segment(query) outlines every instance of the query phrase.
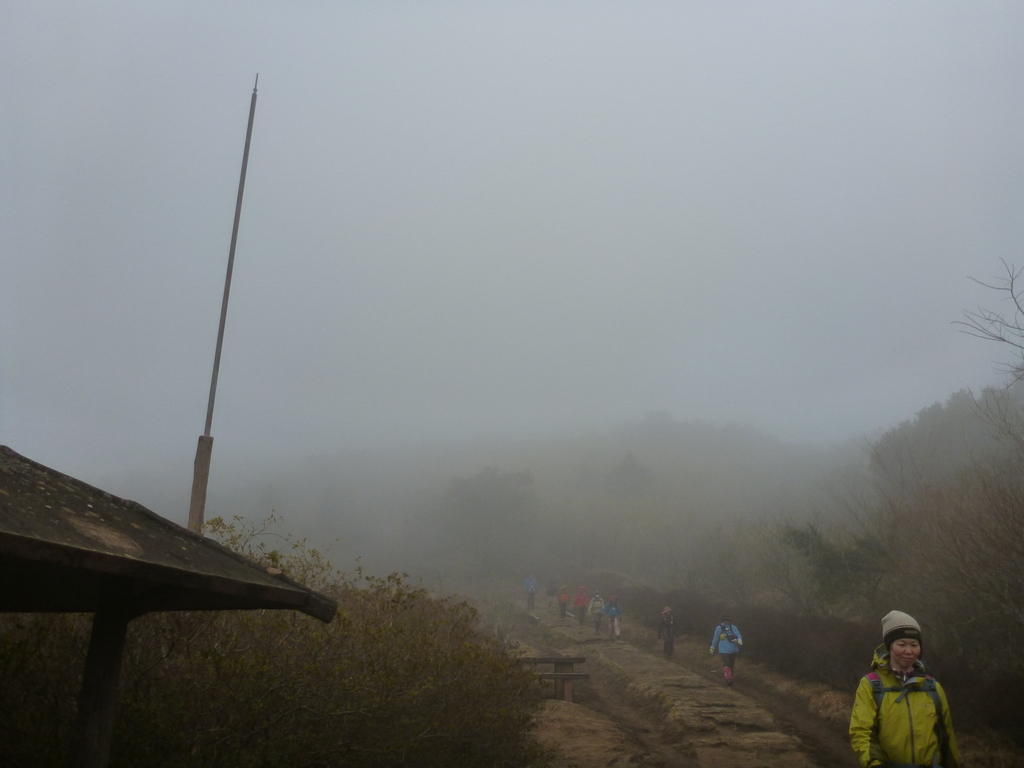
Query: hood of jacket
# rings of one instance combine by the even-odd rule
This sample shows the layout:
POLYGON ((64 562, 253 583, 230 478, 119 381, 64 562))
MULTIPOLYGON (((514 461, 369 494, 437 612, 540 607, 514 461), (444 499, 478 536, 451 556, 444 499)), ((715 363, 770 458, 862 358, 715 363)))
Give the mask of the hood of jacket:
MULTIPOLYGON (((883 674, 895 678, 895 672, 891 669, 890 662, 890 654, 886 649, 884 644, 880 644, 874 651, 872 663, 872 670, 883 674)), ((914 664, 914 666, 912 678, 923 677, 926 673, 926 667, 919 658, 914 664)))

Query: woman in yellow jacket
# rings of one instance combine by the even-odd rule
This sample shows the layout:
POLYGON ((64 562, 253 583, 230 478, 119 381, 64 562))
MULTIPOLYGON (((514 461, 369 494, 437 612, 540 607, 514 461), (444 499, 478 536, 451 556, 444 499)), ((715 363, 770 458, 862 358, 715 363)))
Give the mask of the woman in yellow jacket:
POLYGON ((876 649, 871 673, 862 678, 857 691, 850 724, 851 744, 864 768, 879 766, 894 768, 961 768, 946 697, 939 683, 926 674, 920 659, 922 648, 921 632, 917 621, 904 612, 892 611, 882 619, 883 644, 876 649))

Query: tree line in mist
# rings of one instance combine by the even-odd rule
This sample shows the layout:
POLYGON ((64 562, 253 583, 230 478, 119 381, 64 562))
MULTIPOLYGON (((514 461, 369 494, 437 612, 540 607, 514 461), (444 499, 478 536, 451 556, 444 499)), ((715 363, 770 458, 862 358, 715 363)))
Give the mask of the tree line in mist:
POLYGON ((914 610, 958 647, 982 642, 1003 648, 1024 635, 1024 438, 1021 387, 956 393, 875 438, 831 447, 786 443, 747 428, 676 422, 663 413, 602 433, 533 441, 426 447, 313 460, 249 489, 238 512, 282 515, 285 527, 327 547, 341 568, 357 562, 372 572, 404 571, 425 583, 471 584, 496 578, 518 583, 530 572, 547 582, 573 582, 589 571, 611 571, 634 583, 695 590, 730 604, 770 605, 800 614, 874 622, 894 605, 914 610))

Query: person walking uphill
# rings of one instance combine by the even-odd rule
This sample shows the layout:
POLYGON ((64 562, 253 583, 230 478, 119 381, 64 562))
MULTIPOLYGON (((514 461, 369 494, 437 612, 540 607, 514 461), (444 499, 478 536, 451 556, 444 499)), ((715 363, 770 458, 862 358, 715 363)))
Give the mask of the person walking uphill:
POLYGON ((559 589, 557 597, 559 608, 559 613, 561 621, 565 619, 569 603, 569 595, 567 587, 564 586, 559 589))
POLYGON ((533 576, 529 576, 524 583, 524 587, 526 594, 528 608, 533 608, 535 603, 535 598, 537 593, 538 585, 536 580, 533 576))
POLYGON ((589 611, 594 620, 595 628, 595 634, 600 634, 600 628, 605 602, 598 592, 594 597, 590 603, 589 611))
POLYGON ((672 656, 674 649, 674 644, 675 626, 673 614, 671 608, 666 606, 661 613, 658 631, 658 636, 663 642, 663 652, 668 656, 672 656))
POLYGON ((620 626, 621 610, 618 604, 616 595, 612 595, 602 611, 602 615, 608 616, 609 620, 609 637, 614 639, 619 637, 620 633, 620 626))
POLYGON ((579 625, 583 626, 590 603, 590 599, 586 592, 585 587, 580 585, 574 599, 573 605, 576 617, 579 625))
POLYGON ((926 673, 922 661, 922 634, 918 622, 906 613, 891 610, 882 620, 883 644, 876 648, 872 665, 873 671, 862 678, 857 689, 850 724, 851 744, 863 768, 913 766, 939 768, 960 768, 959 756, 946 697, 941 685, 926 673))
POLYGON ((719 624, 715 629, 710 648, 710 654, 719 653, 721 659, 726 685, 732 685, 735 659, 743 644, 742 637, 738 628, 731 623, 731 618, 727 615, 723 615, 719 624))

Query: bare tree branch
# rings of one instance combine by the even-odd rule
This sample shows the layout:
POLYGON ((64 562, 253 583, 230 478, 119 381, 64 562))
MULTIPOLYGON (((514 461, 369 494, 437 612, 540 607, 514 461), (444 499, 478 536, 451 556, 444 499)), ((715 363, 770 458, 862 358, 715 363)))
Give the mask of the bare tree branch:
POLYGON ((1006 273, 1005 277, 997 279, 995 283, 987 283, 973 278, 969 278, 975 283, 1003 294, 1002 300, 1010 302, 1013 308, 1012 315, 1006 316, 996 311, 984 308, 973 311, 965 310, 963 314, 964 320, 954 321, 955 325, 963 326, 965 334, 984 340, 997 342, 1011 347, 1019 359, 1015 364, 1007 364, 1005 372, 1011 375, 1014 383, 1024 378, 1024 290, 1020 285, 1023 270, 1001 259, 1006 273))

